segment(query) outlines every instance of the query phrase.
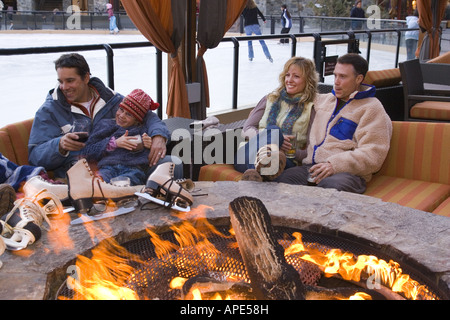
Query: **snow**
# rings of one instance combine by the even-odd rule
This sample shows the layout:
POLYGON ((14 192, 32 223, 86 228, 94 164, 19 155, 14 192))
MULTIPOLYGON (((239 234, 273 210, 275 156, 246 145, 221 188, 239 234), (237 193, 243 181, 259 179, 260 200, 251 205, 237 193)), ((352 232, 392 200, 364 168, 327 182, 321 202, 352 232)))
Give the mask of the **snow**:
MULTIPOLYGON (((44 101, 48 91, 57 85, 54 62, 62 53, 0 56, 0 92, 2 97, 0 127, 15 122, 34 117, 35 113, 44 101)), ((274 61, 270 63, 265 57, 258 41, 253 41, 255 56, 252 62, 248 60, 247 41, 239 42, 238 107, 253 106, 265 95, 278 86, 278 76, 291 53, 291 45, 279 45, 277 40, 265 40, 274 61)), ((156 50, 152 47, 144 48, 118 49, 114 50, 114 62, 115 90, 125 95, 137 88, 141 88, 156 99, 156 50)), ((5 32, 0 34, 0 48, 16 48, 133 42, 147 41, 144 36, 136 33, 112 35, 103 33, 96 34, 68 33, 19 33, 5 32)), ((216 48, 208 50, 204 56, 208 74, 211 106, 208 110, 208 114, 231 109, 232 104, 233 66, 233 44, 225 41, 216 48)), ((89 63, 92 76, 100 77, 107 84, 106 54, 104 50, 80 52, 89 63)), ((377 70, 394 67, 395 59, 395 51, 372 50, 369 68, 377 70)), ((302 39, 297 45, 297 55, 313 59, 313 42, 302 39)), ((167 56, 163 54, 163 103, 164 111, 167 100, 167 56)), ((327 47, 327 56, 345 54, 346 45, 327 47)), ((325 83, 333 83, 332 75, 325 78, 325 83)), ((400 62, 405 58, 400 54, 400 62)), ((365 56, 365 50, 361 49, 363 56, 365 56)))

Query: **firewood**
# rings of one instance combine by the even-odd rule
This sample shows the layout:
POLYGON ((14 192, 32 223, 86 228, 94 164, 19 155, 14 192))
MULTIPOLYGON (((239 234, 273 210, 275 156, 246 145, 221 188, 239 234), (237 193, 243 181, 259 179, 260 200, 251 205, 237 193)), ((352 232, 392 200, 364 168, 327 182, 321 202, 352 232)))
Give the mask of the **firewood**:
POLYGON ((284 251, 280 244, 277 242, 268 211, 262 202, 258 198, 244 197, 239 197, 232 201, 229 206, 230 217, 240 252, 248 273, 254 293, 257 299, 272 300, 301 300, 305 299, 305 287, 301 281, 298 273, 291 265, 287 263, 284 257, 284 251))
POLYGON ((276 239, 269 213, 260 199, 249 197, 240 197, 233 200, 229 205, 230 218, 242 258, 246 267, 253 291, 257 299, 273 299, 292 300, 296 299, 317 300, 339 300, 346 299, 358 292, 362 292, 372 295, 376 292, 362 288, 340 287, 331 289, 318 286, 303 285, 299 273, 285 260, 283 248, 276 239))
POLYGON ((188 279, 182 286, 182 299, 187 300, 192 300, 194 297, 194 290, 198 290, 203 300, 209 300, 219 293, 223 300, 226 298, 233 300, 254 300, 255 298, 252 292, 250 285, 244 282, 234 282, 220 281, 208 276, 195 276, 188 279))

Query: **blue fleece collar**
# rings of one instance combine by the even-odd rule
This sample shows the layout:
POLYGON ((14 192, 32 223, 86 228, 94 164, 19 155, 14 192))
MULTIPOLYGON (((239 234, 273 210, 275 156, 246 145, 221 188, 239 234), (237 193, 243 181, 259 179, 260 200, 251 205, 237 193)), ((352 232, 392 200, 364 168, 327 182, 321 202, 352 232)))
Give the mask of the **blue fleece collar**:
MULTIPOLYGON (((361 84, 361 89, 364 89, 361 91, 357 91, 356 94, 352 93, 350 97, 350 99, 362 99, 371 97, 375 97, 376 89, 376 87, 372 85, 365 84, 361 84)), ((332 92, 332 93, 335 97, 335 92, 333 87, 332 92)))

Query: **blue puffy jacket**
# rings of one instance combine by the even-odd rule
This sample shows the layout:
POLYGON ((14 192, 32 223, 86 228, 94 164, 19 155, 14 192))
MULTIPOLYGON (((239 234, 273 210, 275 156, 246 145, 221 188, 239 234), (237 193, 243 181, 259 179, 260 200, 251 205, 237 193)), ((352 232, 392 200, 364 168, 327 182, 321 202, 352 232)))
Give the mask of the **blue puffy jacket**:
MULTIPOLYGON (((63 135, 69 132, 75 119, 86 118, 88 117, 78 108, 69 104, 58 86, 54 89, 50 90, 45 101, 36 113, 30 135, 28 147, 29 155, 29 163, 36 166, 42 166, 48 171, 53 170, 55 177, 65 178, 65 173, 79 158, 80 151, 71 151, 64 155, 59 152, 59 141, 63 135)), ((97 91, 100 97, 99 103, 104 105, 95 114, 92 120, 92 127, 96 125, 100 120, 114 118, 119 105, 123 98, 121 94, 115 92, 103 84, 99 78, 92 77, 89 82, 97 91)), ((148 136, 162 135, 168 142, 170 134, 166 126, 154 112, 148 112, 144 120, 149 131, 148 136)))

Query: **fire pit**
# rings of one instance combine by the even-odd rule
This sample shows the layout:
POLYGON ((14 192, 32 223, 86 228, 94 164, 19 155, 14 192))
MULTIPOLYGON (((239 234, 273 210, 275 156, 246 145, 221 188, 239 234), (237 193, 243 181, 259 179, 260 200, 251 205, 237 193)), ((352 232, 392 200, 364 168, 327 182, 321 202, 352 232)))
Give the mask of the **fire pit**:
MULTIPOLYGON (((196 246, 179 246, 178 234, 166 232, 156 237, 158 243, 164 242, 173 248, 177 248, 169 253, 159 254, 153 237, 149 236, 122 244, 123 256, 116 260, 117 264, 129 263, 130 268, 119 291, 115 287, 110 289, 116 297, 149 300, 172 300, 205 298, 224 299, 254 299, 248 274, 233 235, 229 233, 231 226, 222 226, 209 231, 208 238, 214 249, 210 250, 196 246), (129 290, 122 297, 124 287, 129 290), (183 285, 177 285, 176 281, 181 281, 183 285), (229 285, 223 285, 229 280, 229 285)), ((386 275, 366 274, 364 281, 346 281, 340 276, 326 277, 321 269, 317 265, 301 258, 306 254, 295 253, 286 255, 287 260, 299 274, 304 285, 327 288, 326 298, 339 298, 348 293, 365 291, 366 295, 361 297, 373 299, 449 299, 448 295, 419 270, 424 269, 417 265, 402 265, 401 271, 411 284, 409 289, 404 283, 405 291, 396 294, 386 287, 386 275)), ((299 243, 293 235, 302 235, 302 244, 307 252, 316 252, 322 257, 333 248, 343 253, 363 257, 369 256, 377 261, 382 258, 388 261, 393 258, 374 248, 373 244, 359 243, 340 237, 286 227, 276 227, 275 233, 279 243, 288 251, 299 243)), ((76 291, 66 280, 55 295, 59 299, 105 298, 98 288, 87 293, 84 289, 76 291)), ((91 269, 90 262, 85 262, 79 267, 91 269)), ((116 263, 108 264, 112 269, 107 272, 115 272, 116 263)), ((394 265, 391 261, 391 277, 394 272, 394 265)), ((313 298, 322 298, 323 295, 314 295, 313 298)), ((354 299, 360 296, 348 294, 354 299)), ((368 266, 375 269, 379 264, 368 266)), ((69 278, 69 283, 74 279, 69 278)))
MULTIPOLYGON (((167 275, 160 292, 149 284, 147 271, 165 258, 179 256, 179 251, 160 252, 151 240, 149 233, 154 232, 157 238, 175 243, 176 234, 171 228, 179 225, 185 219, 179 214, 170 214, 166 209, 157 207, 152 210, 139 210, 117 218, 75 227, 64 224, 55 231, 47 233, 29 249, 28 256, 8 254, 1 256, 4 265, 0 272, 0 281, 4 289, 1 298, 40 299, 53 299, 58 296, 64 296, 61 285, 76 268, 74 263, 78 255, 89 257, 111 239, 121 244, 119 249, 112 249, 131 267, 116 273, 126 288, 135 293, 137 298, 176 299, 182 292, 181 288, 166 290, 173 277, 196 278, 196 286, 206 281, 223 283, 224 279, 231 273, 239 275, 237 282, 248 283, 248 276, 237 247, 228 246, 236 241, 228 234, 230 227, 230 216, 228 204, 238 196, 245 195, 262 199, 270 214, 278 242, 286 249, 295 240, 294 232, 302 233, 305 246, 316 246, 320 248, 339 248, 357 255, 374 255, 387 262, 391 259, 399 263, 403 272, 431 291, 425 298, 449 299, 450 267, 449 256, 450 240, 447 235, 450 228, 450 219, 388 203, 370 197, 316 188, 267 183, 239 182, 200 182, 195 185, 200 196, 194 196, 194 209, 202 208, 208 221, 225 236, 210 240, 216 245, 222 255, 213 259, 217 262, 229 257, 233 258, 232 265, 218 271, 205 269, 203 263, 195 263, 197 270, 188 277, 184 274, 167 275), (227 252, 221 248, 231 248, 227 252), (322 239, 315 239, 318 234, 322 239)), ((353 282, 323 276, 323 271, 309 263, 300 266, 292 263, 297 270, 304 269, 306 273, 299 272, 307 285, 328 285, 333 281, 338 281, 330 287, 355 286, 353 282)), ((172 270, 165 265, 164 272, 172 270)), ((187 246, 182 251, 189 251, 187 246)), ((240 288, 245 291, 245 284, 240 288)))

